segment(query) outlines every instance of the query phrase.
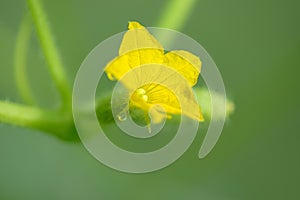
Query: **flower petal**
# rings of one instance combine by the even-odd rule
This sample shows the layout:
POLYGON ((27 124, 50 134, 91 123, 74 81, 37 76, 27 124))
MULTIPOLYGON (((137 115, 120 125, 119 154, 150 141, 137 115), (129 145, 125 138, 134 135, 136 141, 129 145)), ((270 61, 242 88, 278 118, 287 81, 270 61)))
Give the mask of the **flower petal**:
POLYGON ((152 49, 158 49, 162 51, 163 53, 163 47, 148 31, 148 30, 137 22, 129 22, 128 28, 129 30, 125 33, 121 44, 119 50, 119 55, 122 55, 127 53, 133 51, 141 49, 147 49, 151 48, 152 49))
POLYGON ((120 80, 121 77, 131 69, 138 67, 144 64, 155 63, 159 64, 163 63, 164 55, 164 51, 162 46, 148 31, 148 30, 137 22, 129 22, 128 29, 129 29, 124 35, 121 45, 119 49, 119 56, 113 60, 105 67, 105 71, 107 72, 108 76, 111 80, 115 79, 120 80))
POLYGON ((128 55, 128 62, 130 67, 133 68, 144 64, 155 63, 159 64, 163 62, 164 50, 161 44, 149 33, 147 29, 137 22, 129 22, 128 28, 129 30, 125 33, 121 44, 119 50, 119 55, 128 55))
POLYGON ((131 70, 131 68, 128 62, 128 55, 122 55, 124 56, 119 56, 115 58, 111 61, 109 62, 105 68, 105 72, 106 72, 109 79, 112 80, 118 80, 122 78, 127 72, 131 70))
POLYGON ((150 112, 154 122, 157 123, 171 114, 182 114, 199 121, 203 121, 203 117, 200 108, 195 99, 191 86, 195 85, 201 70, 201 62, 199 58, 191 53, 181 50, 172 51, 165 54, 162 46, 148 31, 148 30, 137 22, 129 22, 128 30, 124 35, 119 51, 119 56, 111 61, 106 67, 105 70, 109 78, 121 81, 130 94, 135 94, 135 90, 144 90, 136 95, 131 96, 131 103, 145 111, 150 112), (163 109, 167 113, 164 115, 163 109), (157 104, 159 109, 155 108, 157 104), (123 76, 127 74, 129 76, 123 76))
POLYGON ((202 64, 199 58, 191 53, 186 51, 180 50, 177 50, 169 52, 164 56, 164 64, 174 69, 179 73, 186 78, 190 85, 190 86, 194 86, 197 82, 198 77, 200 73, 202 64))
POLYGON ((150 84, 150 86, 146 86, 149 88, 145 88, 149 97, 149 99, 147 103, 150 105, 158 105, 162 106, 167 114, 183 114, 191 118, 195 119, 199 121, 203 121, 204 119, 199 106, 195 99, 195 97, 190 87, 182 87, 182 86, 178 84, 177 88, 172 88, 176 91, 176 95, 169 89, 161 85, 158 85, 150 84))

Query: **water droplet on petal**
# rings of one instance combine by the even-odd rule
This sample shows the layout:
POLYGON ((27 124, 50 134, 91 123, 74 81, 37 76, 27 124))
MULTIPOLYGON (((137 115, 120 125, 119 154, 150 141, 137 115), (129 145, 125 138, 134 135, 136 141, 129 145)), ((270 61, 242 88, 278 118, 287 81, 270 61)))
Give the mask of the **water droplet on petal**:
POLYGON ((127 118, 127 113, 125 112, 121 112, 121 113, 117 115, 117 119, 120 121, 125 121, 127 118))

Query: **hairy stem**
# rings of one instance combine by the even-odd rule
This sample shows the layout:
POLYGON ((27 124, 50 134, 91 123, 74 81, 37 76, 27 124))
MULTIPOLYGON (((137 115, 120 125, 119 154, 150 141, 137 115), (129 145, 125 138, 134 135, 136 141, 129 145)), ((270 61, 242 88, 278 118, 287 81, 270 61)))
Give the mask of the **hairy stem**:
POLYGON ((40 109, 35 107, 22 105, 20 104, 2 101, 0 101, 0 122, 2 122, 10 124, 34 129, 51 133, 61 138, 69 140, 76 138, 75 130, 72 118, 72 116, 66 113, 49 111, 40 109))
POLYGON ((30 36, 31 31, 30 22, 30 18, 27 14, 27 16, 25 16, 21 23, 20 29, 17 36, 15 49, 14 58, 15 78, 18 90, 22 98, 27 104, 31 104, 31 105, 35 103, 34 99, 29 83, 27 76, 26 66, 27 58, 27 54, 30 36))
POLYGON ((52 36, 49 24, 45 13, 42 7, 40 0, 27 0, 29 7, 35 26, 43 52, 47 62, 50 72, 58 90, 62 99, 63 103, 63 108, 67 108, 70 109, 71 105, 71 93, 64 69, 63 62, 62 64, 61 58, 55 45, 54 39, 52 36))

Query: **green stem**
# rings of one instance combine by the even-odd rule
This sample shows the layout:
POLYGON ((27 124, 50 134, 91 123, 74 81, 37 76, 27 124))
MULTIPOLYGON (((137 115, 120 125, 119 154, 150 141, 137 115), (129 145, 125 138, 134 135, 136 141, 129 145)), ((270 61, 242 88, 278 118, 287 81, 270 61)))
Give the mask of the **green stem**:
MULTIPOLYGON (((189 14, 196 2, 196 0, 170 0, 163 11, 162 15, 159 18, 159 20, 156 25, 158 27, 167 28, 179 31, 182 30, 183 26, 186 22, 189 16, 189 14)), ((169 45, 172 44, 174 35, 169 33, 171 32, 169 31, 164 31, 157 35, 157 39, 162 43, 165 48, 169 48, 169 45)))
POLYGON ((27 0, 29 7, 35 26, 39 39, 40 43, 48 65, 50 72, 58 90, 62 99, 63 103, 63 108, 71 109, 71 93, 64 69, 58 50, 55 45, 54 39, 52 36, 49 24, 45 13, 42 7, 40 0, 27 0))
POLYGON ((22 98, 27 104, 31 104, 32 106, 35 102, 34 103, 34 98, 32 92, 30 88, 29 82, 27 78, 27 72, 26 68, 27 58, 27 54, 30 36, 31 33, 30 20, 29 16, 25 16, 21 23, 21 26, 17 36, 15 49, 14 58, 15 78, 17 86, 17 87, 22 98))
POLYGON ((166 9, 163 10, 162 17, 161 15, 157 24, 158 27, 170 28, 171 29, 178 30, 178 31, 182 29, 183 25, 189 17, 189 13, 197 1, 198 0, 173 0, 168 2, 166 9))
POLYGON ((22 105, 20 104, 2 101, 0 101, 0 122, 6 123, 23 127, 30 128, 54 134, 61 138, 69 140, 76 138, 76 137, 72 116, 68 114, 61 112, 56 112, 45 110, 40 109, 35 107, 22 105))

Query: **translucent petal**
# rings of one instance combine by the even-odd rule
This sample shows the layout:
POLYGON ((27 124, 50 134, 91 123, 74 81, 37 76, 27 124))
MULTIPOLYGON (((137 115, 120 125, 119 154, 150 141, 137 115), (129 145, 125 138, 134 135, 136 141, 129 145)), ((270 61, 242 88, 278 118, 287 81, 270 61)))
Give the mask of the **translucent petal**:
POLYGON ((125 33, 121 44, 119 50, 119 55, 122 55, 129 52, 141 49, 157 49, 162 51, 163 53, 163 47, 148 31, 148 30, 137 22, 129 22, 128 26, 129 30, 125 33))
POLYGON ((201 62, 199 58, 191 53, 186 51, 180 50, 175 50, 177 51, 172 51, 165 54, 164 59, 164 64, 174 69, 179 73, 186 78, 190 85, 190 86, 194 86, 197 82, 201 69, 201 62))

